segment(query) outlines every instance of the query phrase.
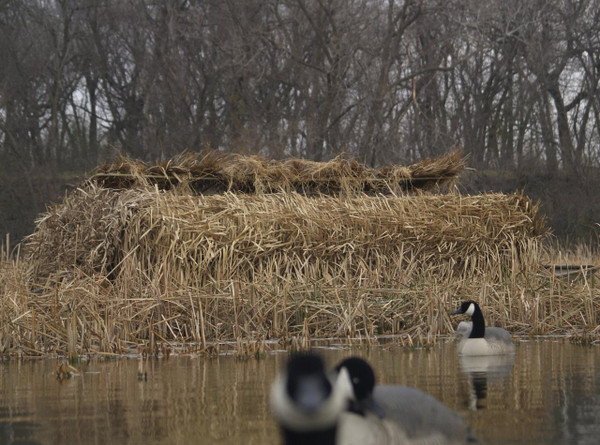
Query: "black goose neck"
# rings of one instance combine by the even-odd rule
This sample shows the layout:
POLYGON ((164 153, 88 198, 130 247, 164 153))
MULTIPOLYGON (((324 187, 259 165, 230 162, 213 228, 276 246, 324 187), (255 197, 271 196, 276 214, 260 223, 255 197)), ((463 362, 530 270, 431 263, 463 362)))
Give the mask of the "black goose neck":
POLYGON ((316 431, 299 432, 290 430, 285 428, 283 429, 284 445, 304 445, 308 444, 313 445, 335 445, 337 434, 337 426, 332 427, 327 429, 316 431))
POLYGON ((471 317, 472 323, 472 329, 469 338, 484 338, 485 334, 485 323, 483 315, 478 305, 475 305, 475 309, 471 317))

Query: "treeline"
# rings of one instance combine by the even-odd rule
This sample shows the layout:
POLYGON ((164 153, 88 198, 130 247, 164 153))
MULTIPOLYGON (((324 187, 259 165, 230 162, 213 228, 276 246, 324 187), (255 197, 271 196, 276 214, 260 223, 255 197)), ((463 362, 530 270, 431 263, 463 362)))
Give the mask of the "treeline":
MULTIPOLYGON (((568 180, 576 190, 598 182, 600 126, 600 9, 596 0, 404 0, 29 0, 6 0, 0 3, 0 156, 4 169, 0 205, 13 206, 19 201, 40 207, 47 192, 60 190, 61 179, 52 188, 41 177, 61 178, 65 171, 79 172, 94 167, 117 149, 132 156, 152 160, 169 157, 185 149, 215 148, 280 158, 292 156, 320 161, 330 159, 342 150, 371 166, 410 162, 444 153, 459 144, 470 157, 469 164, 480 172, 494 170, 492 177, 513 172, 501 187, 515 188, 518 182, 568 180)), ((564 227, 591 226, 600 211, 584 197, 585 219, 564 227)), ((486 188, 471 180, 467 188, 486 188)), ((0 224, 12 226, 8 219, 0 217, 0 224)))

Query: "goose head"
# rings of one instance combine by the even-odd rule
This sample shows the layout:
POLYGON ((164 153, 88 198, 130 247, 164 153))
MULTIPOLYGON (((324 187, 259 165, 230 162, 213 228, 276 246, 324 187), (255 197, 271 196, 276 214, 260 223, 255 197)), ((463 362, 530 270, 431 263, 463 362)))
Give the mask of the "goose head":
POLYGON ((478 304, 473 301, 465 301, 467 302, 462 302, 461 306, 456 310, 449 315, 455 315, 464 314, 468 316, 472 316, 478 308, 480 310, 478 304))
POLYGON ((335 380, 328 376, 321 358, 312 354, 294 355, 288 362, 286 368, 276 377, 271 391, 270 402, 272 412, 282 431, 285 445, 311 443, 322 445, 334 445, 337 433, 337 426, 340 416, 347 410, 352 394, 352 388, 347 371, 342 369, 335 380))
POLYGON ((381 418, 385 417, 385 413, 383 409, 375 400, 373 396, 373 392, 376 382, 376 378, 373 369, 367 361, 358 357, 350 357, 339 363, 336 367, 336 371, 339 373, 343 370, 347 370, 352 387, 352 392, 353 396, 350 402, 349 411, 365 416, 369 411, 381 418))
POLYGON ((481 310, 479 306, 476 302, 472 301, 463 302, 459 308, 451 313, 450 315, 456 315, 463 314, 471 317, 472 323, 472 328, 470 333, 469 338, 484 338, 485 332, 485 323, 483 315, 481 310))

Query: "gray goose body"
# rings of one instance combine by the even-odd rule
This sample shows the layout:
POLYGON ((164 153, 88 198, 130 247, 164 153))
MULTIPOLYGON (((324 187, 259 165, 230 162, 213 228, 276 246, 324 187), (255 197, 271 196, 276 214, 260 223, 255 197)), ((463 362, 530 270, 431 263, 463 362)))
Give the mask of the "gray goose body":
MULTIPOLYGON (((484 338, 489 341, 496 341, 503 342, 512 343, 512 336, 506 329, 498 327, 490 327, 486 326, 485 331, 484 338)), ((457 327, 456 332, 457 335, 463 338, 468 338, 472 330, 472 322, 468 321, 461 321, 457 327)))

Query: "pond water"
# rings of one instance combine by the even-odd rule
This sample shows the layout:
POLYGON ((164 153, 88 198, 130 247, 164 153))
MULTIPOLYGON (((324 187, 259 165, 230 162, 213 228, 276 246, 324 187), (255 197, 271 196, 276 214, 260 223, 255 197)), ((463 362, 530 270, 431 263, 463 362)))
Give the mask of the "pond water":
MULTIPOLYGON (((7 360, 0 362, 0 444, 276 444, 280 442, 277 429, 268 411, 268 395, 272 379, 286 361, 287 353, 269 353, 265 359, 242 361, 224 356, 214 359, 183 356, 146 360, 147 380, 138 380, 139 359, 93 360, 77 364, 80 374, 59 382, 56 376, 58 361, 49 359, 29 360, 7 360)), ((523 341, 518 344, 514 360, 459 360, 454 342, 441 342, 430 350, 409 350, 392 346, 364 349, 316 348, 330 366, 352 354, 363 356, 373 363, 381 382, 420 387, 464 415, 472 427, 473 434, 488 444, 597 444, 600 436, 600 349, 595 346, 582 346, 546 339, 542 341, 523 341)))

